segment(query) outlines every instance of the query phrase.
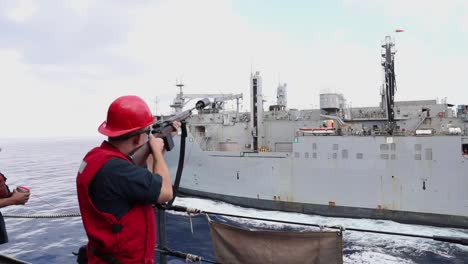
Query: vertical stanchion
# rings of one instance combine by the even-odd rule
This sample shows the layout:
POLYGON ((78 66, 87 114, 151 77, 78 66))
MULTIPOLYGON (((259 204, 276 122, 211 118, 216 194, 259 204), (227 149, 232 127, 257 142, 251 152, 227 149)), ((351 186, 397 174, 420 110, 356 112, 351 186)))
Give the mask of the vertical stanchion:
MULTIPOLYGON (((157 220, 158 226, 158 236, 157 247, 162 250, 165 249, 166 245, 166 216, 165 211, 166 210, 156 209, 157 220)), ((159 263, 163 264, 167 264, 167 256, 161 251, 159 251, 159 257, 160 261, 159 263)))

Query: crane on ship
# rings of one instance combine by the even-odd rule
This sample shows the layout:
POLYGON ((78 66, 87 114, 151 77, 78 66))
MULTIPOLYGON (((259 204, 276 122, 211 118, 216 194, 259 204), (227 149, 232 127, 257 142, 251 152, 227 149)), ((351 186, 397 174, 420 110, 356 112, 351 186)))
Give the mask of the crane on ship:
POLYGON ((231 94, 233 93, 225 94, 183 94, 183 88, 185 85, 181 83, 177 83, 176 85, 179 89, 179 92, 173 102, 169 107, 174 108, 176 114, 182 111, 186 104, 190 102, 191 100, 199 98, 209 98, 211 102, 211 110, 218 110, 223 109, 224 102, 232 100, 236 100, 236 104, 237 108, 236 112, 239 112, 239 100, 243 98, 243 94, 231 94))
POLYGON ((394 64, 394 58, 395 52, 394 48, 395 44, 392 40, 390 36, 385 36, 385 43, 381 45, 384 49, 382 52, 382 60, 381 64, 383 68, 384 74, 384 82, 382 86, 381 97, 382 95, 382 106, 385 110, 387 114, 388 130, 388 134, 392 135, 396 127, 394 107, 395 102, 394 98, 396 89, 396 82, 394 64))

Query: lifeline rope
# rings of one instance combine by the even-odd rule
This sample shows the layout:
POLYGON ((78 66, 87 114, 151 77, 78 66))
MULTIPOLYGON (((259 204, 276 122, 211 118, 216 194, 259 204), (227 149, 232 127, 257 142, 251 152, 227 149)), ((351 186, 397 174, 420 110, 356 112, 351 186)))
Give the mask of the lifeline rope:
POLYGON ((72 213, 68 214, 43 214, 39 215, 25 214, 3 214, 3 217, 10 218, 60 218, 75 217, 79 217, 82 215, 79 213, 72 213))
POLYGON ((334 229, 338 229, 341 231, 346 231, 344 230, 352 231, 373 233, 380 234, 393 235, 411 237, 419 238, 430 239, 438 241, 459 244, 468 246, 468 238, 460 237, 438 236, 430 236, 413 234, 393 232, 373 230, 354 228, 346 228, 342 226, 330 226, 314 224, 296 222, 280 220, 269 219, 254 217, 234 215, 232 214, 219 213, 207 211, 203 211, 195 208, 189 208, 181 206, 169 206, 162 209, 177 211, 182 212, 187 212, 188 214, 201 213, 211 215, 215 215, 247 219, 265 221, 275 222, 279 223, 288 224, 308 226, 319 227, 320 229, 327 228, 334 229))
MULTIPOLYGON (((212 212, 208 211, 204 211, 194 208, 189 208, 181 206, 162 206, 160 205, 157 207, 161 210, 170 210, 182 212, 186 212, 190 214, 204 213, 210 215, 215 215, 247 219, 274 222, 286 224, 309 226, 324 228, 338 229, 342 231, 348 230, 349 231, 366 232, 371 233, 393 235, 420 238, 430 239, 443 242, 446 242, 464 245, 468 245, 468 238, 459 237, 439 236, 429 236, 413 234, 393 232, 373 230, 362 229, 354 228, 347 228, 340 226, 330 226, 306 223, 261 218, 256 217, 242 216, 230 214, 212 212)), ((69 214, 61 214, 39 215, 17 214, 3 214, 4 217, 17 218, 54 218, 77 217, 82 216, 78 213, 71 213, 69 214)))

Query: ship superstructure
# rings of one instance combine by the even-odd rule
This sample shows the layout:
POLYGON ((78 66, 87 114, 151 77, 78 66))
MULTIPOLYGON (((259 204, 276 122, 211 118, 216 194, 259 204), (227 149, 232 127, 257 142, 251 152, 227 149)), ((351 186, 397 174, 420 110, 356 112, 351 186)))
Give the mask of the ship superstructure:
MULTIPOLYGON (((186 95, 180 90, 177 107, 181 110, 186 99, 209 96, 214 99, 212 107, 192 116, 188 121, 189 137, 186 149, 185 164, 180 186, 183 193, 211 198, 251 207, 335 216, 389 219, 404 222, 468 228, 468 127, 468 105, 460 105, 455 109, 445 100, 395 101, 396 86, 394 60, 394 43, 388 36, 383 44, 382 61, 384 80, 381 90, 381 103, 373 107, 348 107, 344 95, 335 93, 320 94, 320 108, 303 110, 289 109, 287 105, 287 84, 279 84, 277 91, 277 102, 264 111, 261 73, 253 73, 250 78, 251 112, 245 112, 224 110, 222 106, 226 100, 237 100, 237 106, 243 95, 186 95)), ((167 154, 173 173, 177 164, 177 150, 167 154)))

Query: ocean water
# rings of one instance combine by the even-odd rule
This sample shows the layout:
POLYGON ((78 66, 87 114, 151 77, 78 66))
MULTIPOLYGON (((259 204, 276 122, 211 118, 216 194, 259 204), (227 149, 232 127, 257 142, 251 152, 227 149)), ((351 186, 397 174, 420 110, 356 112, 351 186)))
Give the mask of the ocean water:
MULTIPOLYGON (((40 215, 79 213, 75 185, 76 173, 82 158, 89 149, 100 144, 103 138, 91 138, 29 139, 0 139, 0 170, 8 177, 7 184, 11 187, 24 185, 30 188, 32 193, 29 203, 23 206, 12 206, 0 209, 3 214, 17 214, 40 215)), ((86 237, 79 217, 53 219, 31 219, 5 218, 10 242, 0 246, 0 253, 33 263, 43 264, 50 263, 75 263, 76 259, 71 252, 77 252, 79 246, 86 243, 86 237)), ((345 231, 344 236, 344 263, 397 263, 401 264, 412 263, 468 263, 468 246, 464 246, 425 239, 345 231)), ((457 236, 468 237, 468 230, 400 224, 390 221, 358 219, 335 218, 244 208, 212 200, 185 197, 176 199, 175 204, 202 209, 208 211, 290 221, 326 225, 340 225, 347 227, 426 235, 457 236)), ((188 216, 182 213, 167 213, 167 244, 171 249, 198 255, 210 260, 214 259, 206 215, 192 216, 193 234, 188 216)), ((230 218, 242 224, 256 225, 263 227, 279 228, 283 226, 271 222, 236 219, 230 218)), ((183 259, 169 258, 169 263, 186 263, 183 259)))

